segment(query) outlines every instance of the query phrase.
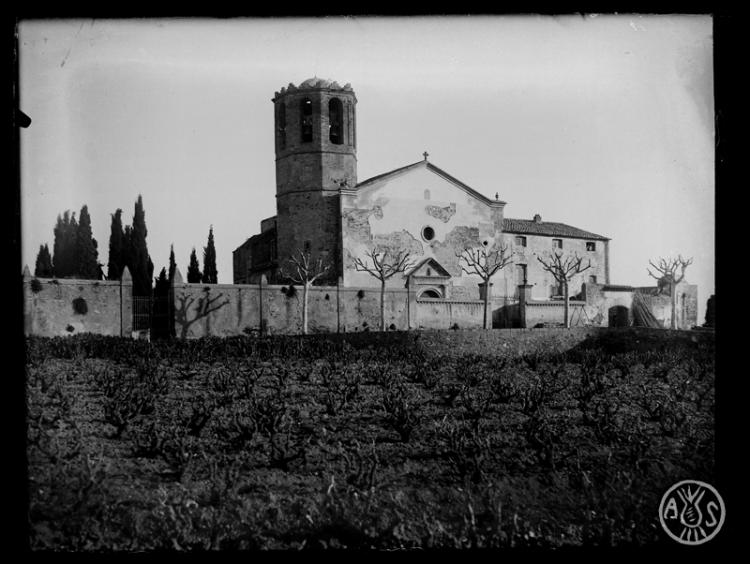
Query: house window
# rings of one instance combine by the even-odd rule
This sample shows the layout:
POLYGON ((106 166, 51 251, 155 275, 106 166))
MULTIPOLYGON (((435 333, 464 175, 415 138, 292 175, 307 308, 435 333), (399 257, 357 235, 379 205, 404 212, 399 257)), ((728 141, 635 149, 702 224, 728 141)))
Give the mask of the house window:
POLYGON ((597 283, 597 279, 596 275, 590 275, 589 278, 589 283, 595 284, 597 283))
POLYGON ((555 249, 561 249, 563 248, 563 244, 562 239, 552 239, 552 247, 555 249))
POLYGON ((343 106, 341 101, 337 98, 332 98, 329 102, 329 139, 334 144, 343 144, 343 106))
POLYGON ((589 251, 595 251, 596 249, 596 243, 594 242, 586 242, 586 250, 589 251))
POLYGON ((430 241, 434 239, 435 235, 434 229, 433 228, 429 226, 425 226, 422 230, 422 236, 425 241, 430 241))
POLYGON ((306 98, 301 101, 300 117, 301 115, 301 142, 305 143, 308 142, 312 142, 313 138, 312 104, 311 99, 306 98))
POLYGON ((515 244, 518 246, 526 247, 527 245, 527 238, 524 236, 516 236, 515 239, 515 244))
POLYGON ((307 240, 305 241, 304 242, 304 252, 310 252, 311 248, 311 241, 307 240))
POLYGON ((279 105, 279 114, 278 123, 280 146, 281 149, 285 149, 286 145, 286 118, 285 103, 282 101, 279 105))

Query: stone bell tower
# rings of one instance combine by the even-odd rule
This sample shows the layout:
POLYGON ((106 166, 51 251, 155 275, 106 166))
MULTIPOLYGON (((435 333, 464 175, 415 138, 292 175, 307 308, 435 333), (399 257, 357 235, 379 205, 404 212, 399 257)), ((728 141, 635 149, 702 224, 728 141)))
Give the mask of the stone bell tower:
POLYGON ((333 282, 342 274, 340 189, 356 187, 356 125, 355 116, 356 96, 350 85, 341 86, 335 82, 311 77, 297 86, 290 84, 274 94, 275 121, 276 187, 277 209, 277 253, 279 265, 283 267, 289 257, 301 250, 309 250, 314 258, 321 257, 332 267, 328 282, 333 282))

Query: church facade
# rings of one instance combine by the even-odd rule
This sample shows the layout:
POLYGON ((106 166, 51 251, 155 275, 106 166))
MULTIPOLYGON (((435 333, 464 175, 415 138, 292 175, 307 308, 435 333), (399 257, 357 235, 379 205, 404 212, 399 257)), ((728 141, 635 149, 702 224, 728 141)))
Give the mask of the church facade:
POLYGON ((609 238, 562 223, 543 221, 540 215, 525 219, 505 218, 505 201, 484 196, 429 161, 427 152, 419 161, 363 181, 357 181, 356 96, 351 86, 315 78, 282 89, 274 95, 277 215, 261 221, 260 232, 248 239, 232 253, 234 284, 257 283, 262 275, 270 282, 284 283, 280 270, 291 255, 306 251, 330 265, 329 276, 320 283, 350 287, 377 287, 380 281, 355 266, 358 259, 367 265, 371 251, 409 252, 410 268, 389 278, 387 285, 394 288, 411 285, 418 297, 459 300, 477 300, 483 290, 480 277, 464 273, 458 256, 464 249, 506 249, 514 260, 491 279, 491 297, 517 299, 520 285, 530 285, 531 298, 540 300, 557 298, 563 292, 549 272, 545 271, 536 257, 548 258, 552 252, 575 253, 592 266, 570 282, 571 297, 579 293, 584 283, 609 284, 609 238))

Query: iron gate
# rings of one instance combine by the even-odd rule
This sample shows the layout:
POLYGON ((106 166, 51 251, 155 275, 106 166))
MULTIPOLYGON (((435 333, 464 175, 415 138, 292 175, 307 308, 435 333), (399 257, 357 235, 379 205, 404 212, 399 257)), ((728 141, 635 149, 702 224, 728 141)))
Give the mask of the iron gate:
POLYGON ((172 305, 171 292, 166 296, 133 296, 132 300, 133 306, 132 327, 133 331, 149 331, 150 337, 161 338, 169 337, 172 333, 172 322, 173 318, 172 311, 172 305))

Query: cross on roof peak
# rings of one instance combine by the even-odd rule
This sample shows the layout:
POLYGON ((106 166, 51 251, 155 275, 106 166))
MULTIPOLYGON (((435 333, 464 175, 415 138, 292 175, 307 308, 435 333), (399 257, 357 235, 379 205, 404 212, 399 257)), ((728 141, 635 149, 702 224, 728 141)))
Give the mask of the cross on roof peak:
POLYGON ((428 158, 429 154, 426 150, 425 152, 423 152, 424 161, 427 161, 427 156, 428 158))

